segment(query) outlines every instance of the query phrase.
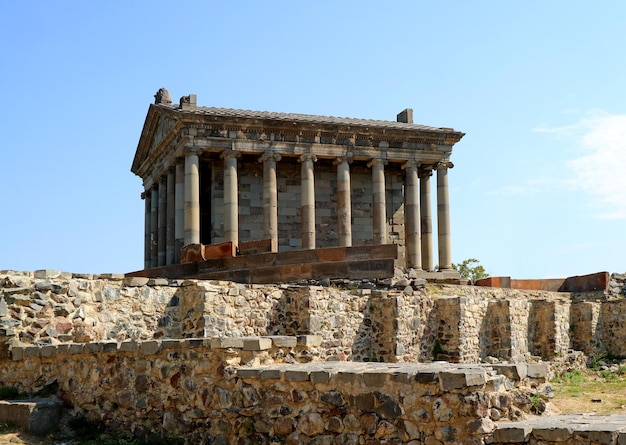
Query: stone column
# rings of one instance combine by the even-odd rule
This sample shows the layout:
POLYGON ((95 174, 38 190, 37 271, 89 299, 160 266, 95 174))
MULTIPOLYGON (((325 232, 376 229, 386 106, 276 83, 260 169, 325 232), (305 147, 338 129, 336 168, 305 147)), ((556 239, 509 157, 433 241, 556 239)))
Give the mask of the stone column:
POLYGON ((372 168, 372 193, 373 197, 372 202, 373 224, 373 244, 378 245, 387 243, 386 203, 386 197, 385 180, 384 167, 388 162, 383 159, 374 159, 366 165, 372 168))
POLYGON ((423 169, 419 171, 420 185, 420 208, 421 212, 420 225, 421 240, 422 266, 424 270, 430 271, 434 269, 433 256, 432 218, 431 203, 431 195, 430 178, 432 175, 432 170, 428 169, 423 169))
POLYGON ((158 185, 154 184, 151 189, 151 236, 150 242, 151 248, 151 267, 158 267, 158 213, 159 196, 158 185))
POLYGON ((448 169, 453 167, 452 163, 448 161, 438 162, 436 167, 437 171, 437 209, 438 231, 439 270, 451 269, 451 243, 450 224, 449 205, 448 182, 448 169))
POLYGON ((185 167, 183 162, 177 161, 175 169, 175 225, 174 234, 175 238, 174 245, 174 264, 180 264, 180 260, 181 250, 184 245, 185 231, 184 225, 185 217, 185 167))
POLYGON ((406 178, 404 190, 404 214, 405 236, 405 249, 407 261, 407 267, 422 270, 420 238, 420 233, 418 177, 418 169, 419 163, 414 160, 408 160, 402 167, 406 173, 406 178))
POLYGON ((276 162, 280 161, 281 155, 267 150, 258 160, 263 163, 263 208, 264 236, 271 240, 271 252, 278 252, 278 210, 277 187, 277 183, 276 162))
POLYGON ((339 246, 344 246, 348 247, 352 246, 351 207, 351 187, 350 164, 352 161, 352 157, 350 153, 349 155, 337 158, 334 162, 337 167, 337 218, 338 230, 339 246))
POLYGON ((144 200, 145 210, 144 240, 144 269, 149 269, 151 266, 151 193, 148 189, 141 194, 141 198, 144 200))
POLYGON ((225 241, 232 241, 237 247, 238 243, 238 188, 237 165, 237 160, 241 155, 240 151, 232 150, 225 150, 221 156, 224 160, 224 237, 225 241))
POLYGON ((166 212, 167 216, 166 231, 166 255, 165 264, 170 265, 174 264, 175 258, 175 246, 174 244, 175 236, 175 174, 174 169, 169 168, 167 175, 167 197, 166 212))
POLYGON ((166 237, 167 215, 167 175, 161 177, 159 182, 158 203, 158 266, 164 266, 166 263, 166 237))
POLYGON ((314 174, 313 163, 317 161, 316 155, 311 154, 304 154, 298 159, 301 163, 301 225, 302 249, 315 249, 316 240, 315 235, 315 203, 314 174))
POLYGON ((199 197, 200 193, 199 176, 199 156, 200 152, 198 150, 185 148, 185 180, 184 203, 184 245, 200 244, 200 206, 199 197))

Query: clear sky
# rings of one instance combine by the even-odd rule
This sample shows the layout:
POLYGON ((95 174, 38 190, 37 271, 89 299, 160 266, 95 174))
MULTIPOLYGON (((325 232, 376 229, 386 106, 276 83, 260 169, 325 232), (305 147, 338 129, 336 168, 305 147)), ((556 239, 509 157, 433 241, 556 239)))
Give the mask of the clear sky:
POLYGON ((524 278, 562 277, 599 271, 626 272, 626 1, 609 1, 325 1, 22 1, 0 3, 0 78, 4 105, 0 108, 1 151, 0 168, 0 270, 59 269, 74 272, 125 272, 143 268, 143 218, 142 183, 129 171, 149 104, 159 87, 167 88, 176 102, 181 95, 197 93, 198 105, 389 120, 406 107, 413 107, 415 123, 452 128, 467 133, 454 149, 450 174, 453 262, 475 256, 491 274, 524 278))

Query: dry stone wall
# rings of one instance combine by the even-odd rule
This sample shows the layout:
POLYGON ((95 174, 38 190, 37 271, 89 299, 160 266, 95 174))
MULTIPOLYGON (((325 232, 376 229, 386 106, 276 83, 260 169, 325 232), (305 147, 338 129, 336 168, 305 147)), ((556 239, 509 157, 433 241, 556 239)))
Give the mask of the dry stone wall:
POLYGON ((438 285, 416 286, 398 280, 387 289, 346 289, 307 285, 246 285, 223 281, 171 280, 122 277, 110 274, 93 276, 63 273, 58 271, 16 272, 0 272, 0 333, 4 340, 29 344, 52 344, 106 340, 145 340, 155 338, 236 337, 272 335, 319 335, 322 339, 319 354, 323 360, 405 362, 440 360, 456 362, 552 360, 566 355, 571 347, 592 356, 604 354, 626 355, 625 300, 595 294, 583 300, 582 296, 542 291, 524 292, 517 290, 438 285))
POLYGON ((531 400, 525 393, 511 390, 511 381, 491 368, 474 365, 430 364, 386 364, 343 362, 309 362, 308 345, 318 343, 315 337, 270 337, 132 341, 118 342, 111 341, 39 346, 15 346, 9 360, 0 361, 0 386, 16 386, 22 391, 34 391, 56 384, 61 398, 91 419, 102 421, 112 428, 125 430, 144 437, 185 437, 189 443, 241 444, 245 443, 324 444, 394 443, 399 444, 480 444, 495 428, 494 419, 521 419, 530 410, 531 400))

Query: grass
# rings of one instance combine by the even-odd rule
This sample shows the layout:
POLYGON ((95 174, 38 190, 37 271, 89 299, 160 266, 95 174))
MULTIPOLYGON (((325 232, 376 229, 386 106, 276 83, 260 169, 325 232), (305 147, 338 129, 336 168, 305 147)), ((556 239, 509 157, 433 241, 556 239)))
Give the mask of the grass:
POLYGON ((555 390, 555 396, 552 402, 564 413, 594 412, 598 414, 621 413, 626 413, 626 366, 621 366, 616 372, 608 370, 595 371, 590 369, 584 371, 578 370, 567 372, 555 379, 551 382, 555 390))

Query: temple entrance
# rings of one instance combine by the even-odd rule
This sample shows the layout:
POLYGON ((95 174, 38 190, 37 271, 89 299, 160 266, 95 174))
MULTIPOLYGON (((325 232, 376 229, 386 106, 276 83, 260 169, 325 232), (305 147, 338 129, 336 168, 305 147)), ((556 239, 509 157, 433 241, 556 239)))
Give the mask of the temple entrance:
POLYGON ((200 160, 199 172, 200 180, 200 207, 201 211, 200 216, 200 242, 207 245, 212 243, 212 218, 211 211, 212 207, 211 203, 212 195, 212 182, 211 180, 212 176, 211 161, 204 160, 200 160))

